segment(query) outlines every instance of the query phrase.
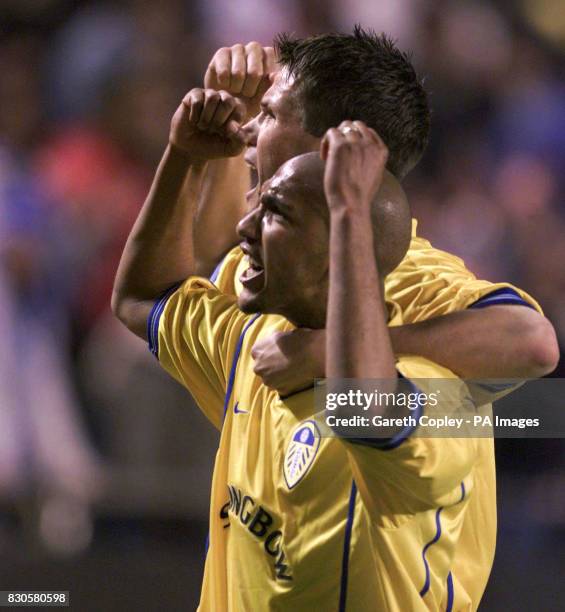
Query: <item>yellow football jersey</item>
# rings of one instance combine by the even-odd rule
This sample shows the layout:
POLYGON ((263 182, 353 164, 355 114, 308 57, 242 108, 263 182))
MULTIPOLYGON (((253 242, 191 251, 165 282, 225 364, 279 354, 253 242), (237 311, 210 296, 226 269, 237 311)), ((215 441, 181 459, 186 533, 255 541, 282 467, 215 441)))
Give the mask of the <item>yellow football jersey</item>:
MULTIPOLYGON (((530 296, 520 289, 508 283, 494 283, 479 279, 465 267, 463 260, 449 253, 435 248, 424 238, 417 236, 417 221, 413 218, 412 227, 412 239, 406 256, 395 270, 385 278, 385 298, 389 314, 389 325, 395 326, 421 321, 470 307, 479 308, 499 304, 520 304, 530 306, 542 313, 540 305, 530 296)), ((222 292, 233 295, 239 295, 241 288, 239 277, 246 267, 245 258, 239 247, 234 247, 216 269, 211 279, 222 292)))
MULTIPOLYGON (((148 327, 150 346, 164 368, 192 392, 203 412, 222 431, 213 476, 210 511, 210 537, 199 609, 203 612, 347 610, 356 611, 476 610, 492 565, 496 530, 496 502, 493 445, 491 439, 424 439, 410 436, 410 431, 390 441, 374 440, 359 443, 322 437, 314 416, 312 389, 282 399, 254 374, 251 348, 261 337, 292 326, 280 317, 243 315, 233 297, 222 293, 206 279, 193 278, 163 297, 153 308, 148 327)), ((419 357, 399 359, 398 370, 406 378, 454 377, 449 371, 419 357)))

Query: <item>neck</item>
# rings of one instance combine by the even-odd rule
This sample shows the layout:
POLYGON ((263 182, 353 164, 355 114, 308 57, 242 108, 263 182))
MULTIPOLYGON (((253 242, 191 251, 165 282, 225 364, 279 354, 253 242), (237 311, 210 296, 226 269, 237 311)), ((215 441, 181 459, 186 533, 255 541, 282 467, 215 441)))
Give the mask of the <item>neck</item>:
POLYGON ((308 313, 304 312, 297 313, 296 316, 291 315, 285 315, 290 322, 297 327, 313 329, 324 329, 326 322, 326 312, 320 313, 308 313))
POLYGON ((297 327, 315 329, 324 329, 326 324, 327 304, 325 299, 314 299, 308 301, 295 304, 278 313, 282 315, 297 327))
MULTIPOLYGON (((294 306, 285 313, 280 313, 294 325, 298 327, 313 329, 325 329, 326 325, 327 309, 327 293, 323 296, 317 295, 316 297, 312 296, 307 303, 303 302, 294 306)), ((381 293, 383 298, 382 305, 385 315, 385 320, 388 322, 390 318, 390 313, 384 299, 385 290, 384 287, 384 278, 379 278, 381 293)))

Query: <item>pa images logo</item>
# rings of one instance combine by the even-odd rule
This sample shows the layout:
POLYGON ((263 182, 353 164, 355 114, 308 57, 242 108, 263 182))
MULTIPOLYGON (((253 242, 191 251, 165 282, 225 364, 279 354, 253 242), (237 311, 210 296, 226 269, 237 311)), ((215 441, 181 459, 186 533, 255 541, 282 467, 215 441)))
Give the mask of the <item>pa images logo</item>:
POLYGON ((308 471, 312 464, 316 456, 320 444, 321 436, 318 427, 314 421, 306 421, 299 424, 293 431, 291 435, 291 439, 286 451, 284 459, 283 471, 287 486, 290 490, 299 483, 308 471))

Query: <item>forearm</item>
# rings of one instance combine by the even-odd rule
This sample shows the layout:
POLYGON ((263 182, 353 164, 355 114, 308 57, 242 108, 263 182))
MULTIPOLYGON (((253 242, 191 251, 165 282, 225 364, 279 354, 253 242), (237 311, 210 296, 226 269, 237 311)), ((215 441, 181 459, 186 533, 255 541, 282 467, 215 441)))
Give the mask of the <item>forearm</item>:
POLYGON ((413 354, 420 355, 448 368, 461 377, 469 379, 490 378, 535 378, 545 375, 555 368, 558 358, 558 349, 554 331, 550 323, 538 313, 524 306, 494 306, 479 310, 469 310, 452 313, 429 320, 389 329, 395 354, 413 354))
POLYGON ((250 186, 250 173, 242 155, 232 158, 209 161, 203 181, 201 194, 194 220, 193 235, 194 255, 196 271, 199 275, 209 276, 224 254, 238 243, 236 225, 246 212, 246 194, 250 186))
MULTIPOLYGON (((197 273, 208 277, 224 255, 239 242, 235 229, 237 224, 247 212, 246 195, 250 188, 250 172, 242 154, 229 158, 225 156, 209 163, 203 184, 194 224, 194 251, 197 273)), ((222 47, 214 55, 206 71, 204 82, 206 88, 228 92, 244 104, 246 113, 240 117, 239 126, 248 125, 245 135, 246 144, 256 145, 248 140, 257 127, 249 129, 250 121, 259 114, 261 99, 271 84, 270 76, 277 68, 273 47, 262 47, 258 42, 251 42, 246 45, 236 44, 229 48, 222 47)))
POLYGON ((205 169, 205 162, 191 163, 189 157, 168 146, 159 165, 151 189, 129 236, 124 249, 115 280, 112 304, 114 312, 132 331, 143 336, 144 330, 138 324, 144 318, 132 316, 138 304, 153 300, 174 283, 184 280, 194 272, 192 236, 192 222, 195 203, 205 169))
POLYGON ((370 215, 352 214, 344 210, 331 212, 330 246, 330 280, 327 321, 326 374, 328 378, 368 378, 389 379, 396 378, 395 362, 384 313, 381 284, 375 261, 370 215))

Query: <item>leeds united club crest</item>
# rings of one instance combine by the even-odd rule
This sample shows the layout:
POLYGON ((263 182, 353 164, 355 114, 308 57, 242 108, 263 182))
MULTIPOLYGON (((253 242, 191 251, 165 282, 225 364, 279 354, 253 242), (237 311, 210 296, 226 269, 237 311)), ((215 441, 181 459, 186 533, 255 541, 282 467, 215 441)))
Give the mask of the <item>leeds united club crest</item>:
POLYGON ((320 443, 320 433, 316 424, 314 421, 306 421, 299 424, 292 433, 290 442, 285 453, 283 469, 286 482, 289 489, 291 489, 299 483, 308 471, 312 464, 317 453, 320 443))

